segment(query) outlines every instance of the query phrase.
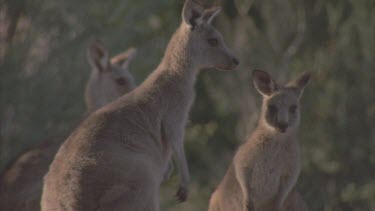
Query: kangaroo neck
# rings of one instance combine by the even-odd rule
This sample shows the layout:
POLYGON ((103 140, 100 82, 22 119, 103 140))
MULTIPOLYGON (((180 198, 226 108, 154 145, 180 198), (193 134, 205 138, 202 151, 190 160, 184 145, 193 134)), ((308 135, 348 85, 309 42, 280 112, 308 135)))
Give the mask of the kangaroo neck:
POLYGON ((186 26, 182 25, 174 34, 171 39, 169 43, 164 56, 158 68, 158 72, 165 80, 165 84, 167 89, 172 89, 176 95, 176 99, 184 101, 184 99, 179 99, 180 98, 186 98, 190 99, 194 92, 194 86, 195 82, 199 69, 192 59, 190 54, 189 41, 189 30, 186 26))

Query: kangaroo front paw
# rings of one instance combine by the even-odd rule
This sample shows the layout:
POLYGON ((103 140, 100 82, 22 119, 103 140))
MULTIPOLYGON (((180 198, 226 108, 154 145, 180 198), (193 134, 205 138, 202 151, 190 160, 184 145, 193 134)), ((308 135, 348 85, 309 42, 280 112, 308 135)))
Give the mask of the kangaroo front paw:
POLYGON ((185 186, 180 185, 180 186, 175 196, 176 196, 178 203, 182 203, 182 202, 186 201, 186 200, 188 196, 188 188, 189 187, 185 186))

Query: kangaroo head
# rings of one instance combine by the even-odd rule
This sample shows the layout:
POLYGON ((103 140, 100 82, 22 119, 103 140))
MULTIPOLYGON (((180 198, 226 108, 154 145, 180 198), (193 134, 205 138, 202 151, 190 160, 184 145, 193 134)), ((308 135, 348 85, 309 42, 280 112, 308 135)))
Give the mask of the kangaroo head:
POLYGON ((89 110, 92 111, 97 109, 116 99, 126 93, 134 89, 136 85, 133 77, 129 70, 129 66, 132 60, 134 59, 136 51, 133 47, 123 53, 109 59, 109 54, 107 50, 100 41, 95 41, 88 47, 87 54, 88 60, 92 68, 91 75, 86 87, 85 97, 86 99, 86 104, 89 110))
POLYGON ((286 85, 283 86, 276 83, 267 72, 259 70, 255 70, 252 75, 252 79, 255 86, 259 93, 263 94, 263 103, 261 121, 271 128, 272 128, 279 132, 284 133, 290 130, 297 128, 300 120, 299 101, 302 94, 304 88, 307 84, 310 78, 310 74, 306 73, 303 74, 295 80, 290 82, 286 85))
POLYGON ((192 62, 196 64, 200 68, 214 67, 227 70, 235 68, 239 63, 238 59, 233 54, 226 45, 222 35, 211 24, 214 18, 218 15, 221 10, 221 7, 214 7, 206 9, 192 0, 186 0, 182 13, 183 22, 181 27, 185 28, 185 32, 188 37, 187 45, 189 57, 190 57, 192 62))

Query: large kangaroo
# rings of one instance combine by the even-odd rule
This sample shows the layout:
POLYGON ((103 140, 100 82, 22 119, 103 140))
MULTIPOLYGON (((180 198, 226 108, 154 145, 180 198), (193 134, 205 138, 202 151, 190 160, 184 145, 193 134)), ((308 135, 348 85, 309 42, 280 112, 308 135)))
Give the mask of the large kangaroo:
POLYGON ((218 7, 206 9, 191 0, 186 0, 182 14, 183 21, 169 42, 165 55, 160 64, 152 74, 138 87, 129 94, 98 110, 92 114, 72 133, 59 150, 45 178, 42 200, 42 210, 116 210, 139 211, 159 211, 159 192, 160 184, 171 157, 172 149, 181 179, 177 194, 178 200, 185 201, 188 194, 189 173, 183 145, 184 135, 184 129, 187 119, 189 110, 194 98, 194 83, 199 70, 206 67, 218 67, 224 69, 232 69, 238 65, 238 61, 227 48, 221 35, 210 23, 220 10, 218 7))
POLYGON ((309 79, 309 74, 304 74, 294 81, 284 86, 277 84, 267 72, 256 70, 252 73, 252 78, 256 88, 263 96, 263 104, 259 122, 257 127, 248 140, 238 150, 224 178, 216 190, 212 195, 210 202, 209 211, 303 211, 308 209, 300 194, 294 189, 300 172, 300 150, 296 135, 297 130, 300 118, 299 103, 302 92, 309 79))
MULTIPOLYGON (((28 150, 19 156, 3 173, 0 178, 0 210, 9 211, 39 211, 43 184, 43 176, 47 173, 48 168, 54 157, 64 138, 59 137, 47 140, 28 150)), ((135 88, 134 78, 130 73, 128 67, 135 54, 135 49, 131 48, 124 53, 109 60, 109 56, 107 51, 98 40, 90 45, 88 52, 88 59, 92 67, 91 77, 88 81, 86 91, 86 106, 89 112, 95 110, 105 104, 135 88)))

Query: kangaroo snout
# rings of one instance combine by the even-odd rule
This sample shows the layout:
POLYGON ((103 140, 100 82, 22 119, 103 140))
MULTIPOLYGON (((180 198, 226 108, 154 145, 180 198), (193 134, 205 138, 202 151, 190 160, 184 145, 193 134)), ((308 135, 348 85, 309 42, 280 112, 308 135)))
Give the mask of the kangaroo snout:
POLYGON ((236 66, 240 65, 239 64, 239 60, 237 58, 233 57, 232 60, 233 64, 236 66))
POLYGON ((227 70, 233 70, 238 66, 240 62, 239 61, 236 57, 232 56, 229 56, 227 60, 227 64, 225 65, 216 66, 220 69, 227 70))
POLYGON ((279 122, 277 125, 278 130, 282 133, 285 133, 288 127, 288 124, 285 122, 279 122))

